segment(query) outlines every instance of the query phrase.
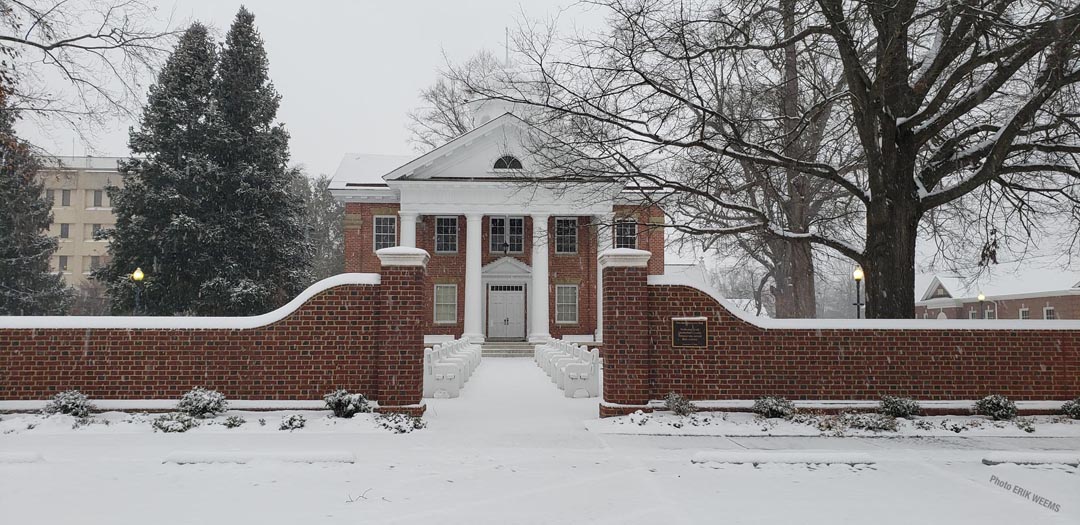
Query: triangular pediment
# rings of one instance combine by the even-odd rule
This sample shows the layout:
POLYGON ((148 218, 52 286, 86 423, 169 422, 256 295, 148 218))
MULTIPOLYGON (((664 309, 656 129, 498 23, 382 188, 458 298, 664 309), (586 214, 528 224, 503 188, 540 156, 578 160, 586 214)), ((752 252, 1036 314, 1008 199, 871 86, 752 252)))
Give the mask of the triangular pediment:
POLYGON ((507 155, 520 159, 526 173, 530 164, 523 140, 531 126, 511 113, 506 113, 399 167, 382 177, 387 181, 398 181, 444 179, 479 180, 519 175, 523 170, 495 170, 496 161, 507 155))
POLYGON ((515 257, 505 256, 486 265, 482 268, 482 274, 487 277, 498 276, 519 276, 531 274, 531 268, 526 264, 515 257))
POLYGON ((925 301, 933 299, 949 298, 953 297, 951 293, 938 277, 934 277, 934 278, 922 296, 921 301, 925 301))

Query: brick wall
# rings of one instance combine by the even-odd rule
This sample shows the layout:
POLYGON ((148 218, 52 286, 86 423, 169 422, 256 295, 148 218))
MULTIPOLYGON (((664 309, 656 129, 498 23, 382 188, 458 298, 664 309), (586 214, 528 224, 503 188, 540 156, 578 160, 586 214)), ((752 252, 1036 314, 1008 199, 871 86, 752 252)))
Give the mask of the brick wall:
POLYGON ((640 268, 606 268, 605 273, 605 371, 603 416, 628 412, 634 407, 673 391, 695 400, 751 399, 768 394, 797 399, 871 400, 887 394, 909 396, 923 400, 976 399, 991 393, 1004 394, 1015 400, 1062 400, 1080 396, 1080 330, 848 329, 765 329, 737 318, 705 292, 687 286, 647 285, 640 268), (670 321, 672 317, 707 317, 708 346, 704 348, 673 348, 670 343, 670 321), (626 311, 631 305, 647 313, 647 320, 626 311), (647 325, 648 340, 641 336, 642 325, 647 325))
POLYGON ((1052 307, 1058 319, 1066 319, 1075 320, 1080 319, 1080 295, 1061 295, 1057 296, 999 299, 990 297, 980 305, 977 300, 966 300, 958 307, 937 308, 924 305, 917 305, 915 309, 915 318, 923 318, 936 319, 940 312, 944 312, 948 319, 969 319, 973 310, 977 318, 981 318, 980 309, 991 312, 998 319, 1019 319, 1021 309, 1027 309, 1030 320, 1039 320, 1044 319, 1044 308, 1052 307))
POLYGON ((0 328, 0 400, 44 399, 59 391, 73 388, 99 399, 174 399, 197 385, 218 390, 233 399, 276 400, 313 400, 338 387, 364 393, 390 410, 417 411, 405 406, 421 402, 423 334, 418 321, 422 304, 424 267, 394 267, 383 268, 381 285, 350 284, 332 287, 319 293, 276 323, 249 329, 11 328, 0 328))

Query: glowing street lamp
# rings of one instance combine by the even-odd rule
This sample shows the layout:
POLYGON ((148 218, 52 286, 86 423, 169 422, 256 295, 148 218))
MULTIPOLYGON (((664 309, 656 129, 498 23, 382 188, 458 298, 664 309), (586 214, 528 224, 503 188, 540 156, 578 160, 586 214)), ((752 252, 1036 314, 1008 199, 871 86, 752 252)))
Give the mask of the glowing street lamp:
POLYGON ((981 319, 986 319, 986 312, 985 308, 984 303, 986 299, 985 295, 981 292, 980 292, 977 297, 978 302, 979 306, 979 314, 981 319))
POLYGON ((130 276, 131 280, 135 282, 135 313, 137 314, 141 313, 141 302, 142 282, 145 276, 141 268, 137 268, 130 276))
POLYGON ((856 283, 856 301, 854 304, 856 307, 856 317, 857 319, 861 318, 861 308, 863 304, 861 300, 861 283, 864 278, 864 273, 862 267, 857 265, 853 271, 852 276, 856 283))

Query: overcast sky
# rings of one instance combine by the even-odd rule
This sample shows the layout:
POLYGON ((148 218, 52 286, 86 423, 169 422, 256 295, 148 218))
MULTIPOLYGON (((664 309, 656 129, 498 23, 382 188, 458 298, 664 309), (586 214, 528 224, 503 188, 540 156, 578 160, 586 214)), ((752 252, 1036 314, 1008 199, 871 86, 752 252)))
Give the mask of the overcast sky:
MULTIPOLYGON (((278 115, 291 134, 292 163, 306 166, 310 174, 332 173, 345 152, 396 154, 414 153, 406 128, 406 114, 418 105, 418 92, 435 80, 437 71, 445 65, 444 52, 451 60, 460 61, 485 48, 503 57, 505 29, 516 27, 523 13, 529 18, 546 19, 561 12, 560 25, 582 28, 600 27, 601 15, 572 6, 575 0, 530 0, 521 3, 511 0, 399 1, 306 1, 258 0, 245 2, 214 0, 160 1, 163 17, 174 11, 177 20, 198 20, 214 29, 221 41, 242 2, 254 13, 270 59, 270 77, 283 98, 278 115)), ((21 131, 27 139, 57 155, 70 155, 127 156, 128 122, 115 122, 106 133, 96 136, 92 145, 82 144, 71 131, 62 128, 43 131, 27 123, 21 131)))

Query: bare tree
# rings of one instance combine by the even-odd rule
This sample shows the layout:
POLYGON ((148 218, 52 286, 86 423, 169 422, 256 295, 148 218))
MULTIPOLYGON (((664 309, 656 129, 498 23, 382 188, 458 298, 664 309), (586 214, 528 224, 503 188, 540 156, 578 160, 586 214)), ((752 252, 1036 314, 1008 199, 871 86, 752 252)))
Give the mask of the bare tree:
POLYGON ((129 117, 134 114, 142 98, 143 82, 172 44, 174 32, 167 28, 157 30, 155 9, 150 3, 139 0, 0 0, 0 54, 5 58, 0 65, 0 84, 10 95, 11 105, 42 125, 59 121, 85 135, 111 118, 118 116, 129 117))
POLYGON ((986 188, 995 193, 994 220, 1026 214, 1028 227, 1039 227, 1038 212, 1075 214, 1080 145, 1077 90, 1080 4, 1050 0, 960 0, 946 3, 906 0, 884 3, 867 0, 794 0, 795 25, 787 23, 775 3, 762 0, 604 0, 593 2, 610 10, 611 31, 595 37, 555 38, 550 28, 524 29, 515 41, 529 68, 486 87, 459 74, 465 84, 484 96, 534 107, 531 117, 553 137, 546 146, 563 146, 562 153, 583 151, 582 162, 565 165, 569 178, 610 178, 668 189, 675 196, 692 196, 712 211, 712 222, 676 225, 686 232, 708 235, 754 233, 826 247, 860 263, 865 269, 868 317, 911 317, 914 305, 915 246, 923 219, 958 209, 971 209, 970 199, 986 188), (796 194, 808 195, 801 187, 820 185, 838 190, 845 198, 822 200, 820 214, 804 231, 797 222, 786 223, 732 184, 731 173, 744 166, 780 173, 796 194), (759 66, 796 44, 799 94, 800 107, 773 111, 766 97, 742 114, 727 103, 731 97, 764 97, 759 85, 785 85, 759 66), (714 177, 680 177, 681 165, 714 158, 714 177), (822 144, 812 156, 803 144, 820 134, 822 144), (839 72, 842 85, 816 81, 837 78, 830 74, 810 75, 808 71, 839 72))
MULTIPOLYGON (((411 141, 420 151, 429 151, 473 129, 476 125, 472 109, 469 103, 477 98, 475 93, 462 83, 449 76, 446 71, 440 71, 435 82, 420 92, 421 106, 408 114, 409 121, 408 128, 411 134, 411 141)), ((490 52, 482 51, 454 68, 461 71, 468 71, 468 75, 476 83, 490 77, 503 66, 490 52)))

